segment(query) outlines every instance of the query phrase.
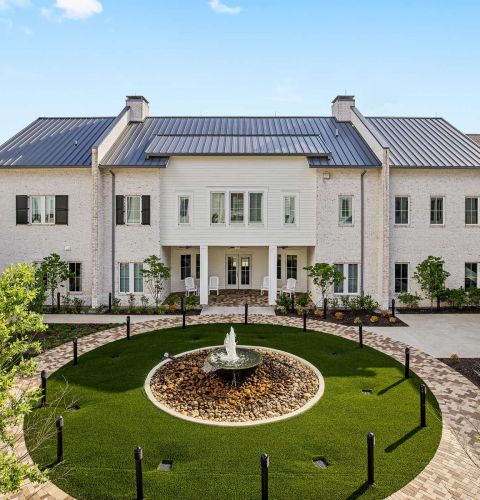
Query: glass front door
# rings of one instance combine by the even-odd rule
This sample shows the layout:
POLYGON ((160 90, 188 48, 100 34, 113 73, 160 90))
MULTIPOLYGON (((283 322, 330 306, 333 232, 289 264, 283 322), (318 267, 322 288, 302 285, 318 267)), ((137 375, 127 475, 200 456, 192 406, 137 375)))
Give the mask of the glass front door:
POLYGON ((233 289, 246 289, 251 288, 251 256, 241 255, 226 255, 226 288, 233 289))

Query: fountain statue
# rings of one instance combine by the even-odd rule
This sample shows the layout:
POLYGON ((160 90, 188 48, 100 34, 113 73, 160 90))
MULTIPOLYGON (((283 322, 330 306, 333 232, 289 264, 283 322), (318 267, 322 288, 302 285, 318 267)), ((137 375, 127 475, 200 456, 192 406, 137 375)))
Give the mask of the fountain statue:
POLYGON ((232 361, 238 360, 238 356, 236 350, 236 336, 233 327, 232 328, 231 326, 229 334, 228 332, 225 338, 224 343, 224 344, 227 355, 225 356, 225 360, 232 361))

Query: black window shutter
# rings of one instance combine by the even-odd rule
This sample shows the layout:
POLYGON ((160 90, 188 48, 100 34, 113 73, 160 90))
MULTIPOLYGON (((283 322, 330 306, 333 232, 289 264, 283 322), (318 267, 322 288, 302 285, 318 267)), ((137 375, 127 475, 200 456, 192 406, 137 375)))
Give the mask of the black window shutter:
POLYGON ((28 224, 28 195, 16 195, 16 224, 28 224))
POLYGON ((124 217, 124 196, 122 195, 116 195, 116 225, 121 225, 125 224, 124 217))
POLYGON ((142 196, 142 225, 150 225, 150 196, 148 195, 144 195, 146 196, 142 196))
POLYGON ((68 225, 68 195, 55 195, 55 224, 60 225, 68 225))

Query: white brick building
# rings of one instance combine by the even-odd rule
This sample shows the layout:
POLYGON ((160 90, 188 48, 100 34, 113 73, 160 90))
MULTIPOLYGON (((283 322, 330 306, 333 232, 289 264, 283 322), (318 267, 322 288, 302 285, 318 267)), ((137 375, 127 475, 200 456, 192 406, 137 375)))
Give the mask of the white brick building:
POLYGON ((218 275, 221 288, 260 288, 264 277, 270 276, 269 302, 274 303, 277 289, 290 277, 296 277, 299 291, 312 290, 303 267, 321 260, 341 265, 346 278, 342 293, 369 293, 385 307, 399 290, 416 290, 412 277, 415 266, 430 254, 443 257, 451 274, 447 286, 479 285, 477 272, 480 259, 480 147, 441 118, 364 118, 350 96, 339 96, 333 101, 332 117, 209 117, 149 117, 148 102, 142 97, 128 97, 126 106, 116 118, 39 118, 0 147, 1 230, 0 272, 11 262, 38 261, 53 251, 69 262, 79 279, 69 282, 70 291, 95 306, 107 302, 109 292, 125 300, 129 292, 144 294, 140 270, 144 258, 157 254, 173 269, 167 292, 184 290, 184 277, 191 276, 197 280, 202 305, 208 302, 208 278, 218 275))

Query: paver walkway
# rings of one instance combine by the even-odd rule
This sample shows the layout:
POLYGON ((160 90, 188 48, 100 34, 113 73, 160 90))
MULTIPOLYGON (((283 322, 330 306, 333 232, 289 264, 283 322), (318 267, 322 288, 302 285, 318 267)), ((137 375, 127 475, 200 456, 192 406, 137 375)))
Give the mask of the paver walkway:
MULTIPOLYGON (((480 443, 476 439, 477 432, 471 423, 480 423, 480 392, 473 384, 441 362, 425 353, 413 348, 411 352, 411 367, 427 384, 438 400, 442 413, 444 426, 439 447, 433 459, 421 473, 403 488, 390 497, 396 500, 417 499, 480 499, 480 490, 479 467, 475 466, 470 456, 480 456, 480 443)), ((125 337, 125 327, 117 327, 81 338, 77 341, 80 355, 108 343, 125 337)), ((399 361, 403 362, 405 344, 375 333, 364 331, 364 343, 391 356, 399 361)), ((66 344, 41 354, 37 358, 39 370, 44 369, 50 374, 71 360, 71 344, 66 344)), ((42 486, 26 484, 22 492, 10 498, 18 499, 64 499, 71 498, 54 484, 48 483, 42 486)), ((357 330, 353 328, 310 320, 308 326, 310 330, 326 332, 354 340, 357 340, 357 330)), ((132 325, 132 335, 159 329, 181 325, 181 318, 172 316, 132 325)), ((294 317, 258 316, 251 315, 250 323, 267 324, 276 324, 284 326, 302 327, 302 319, 294 317)), ((221 316, 193 316, 188 318, 188 325, 223 322, 228 323, 241 323, 244 319, 243 315, 221 316)), ((29 459, 20 429, 20 438, 17 453, 22 457, 25 453, 29 459)), ((38 376, 23 383, 23 386, 38 384, 38 376)))
MULTIPOLYGON (((240 315, 245 313, 245 306, 209 306, 211 305, 202 307, 201 315, 228 315, 235 314, 240 315)), ((249 315, 275 316, 275 312, 274 307, 264 306, 252 306, 248 308, 249 315)))

